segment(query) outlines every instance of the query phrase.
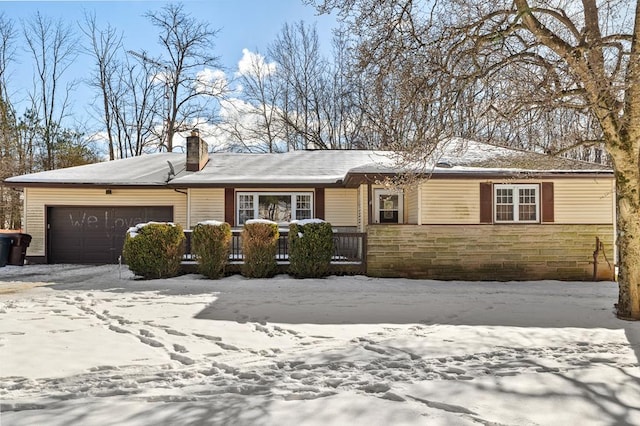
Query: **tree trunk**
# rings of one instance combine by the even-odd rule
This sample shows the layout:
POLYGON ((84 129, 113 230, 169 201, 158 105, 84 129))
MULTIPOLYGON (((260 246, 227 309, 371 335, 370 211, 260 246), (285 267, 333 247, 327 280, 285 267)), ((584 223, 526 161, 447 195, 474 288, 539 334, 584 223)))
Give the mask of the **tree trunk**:
POLYGON ((623 318, 640 320, 640 210, 638 200, 638 188, 640 188, 640 177, 637 171, 624 174, 617 173, 617 238, 619 261, 618 283, 619 287, 619 300, 617 306, 617 315, 623 318))

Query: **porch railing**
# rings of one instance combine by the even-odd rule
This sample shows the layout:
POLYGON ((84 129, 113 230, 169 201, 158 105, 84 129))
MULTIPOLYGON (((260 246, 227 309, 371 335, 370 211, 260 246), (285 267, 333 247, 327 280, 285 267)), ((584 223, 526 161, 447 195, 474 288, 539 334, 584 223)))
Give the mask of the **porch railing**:
MULTIPOLYGON (((332 264, 364 264, 366 257, 366 250, 367 244, 366 237, 366 233, 352 232, 335 232, 333 237, 334 245, 334 252, 332 258, 332 264)), ((242 243, 241 230, 233 230, 232 233, 229 261, 233 263, 241 263, 245 260, 242 250, 242 243)), ((289 263, 288 238, 288 232, 280 232, 276 252, 276 261, 283 263, 289 263)), ((183 261, 194 261, 195 259, 191 249, 191 230, 185 230, 185 253, 183 257, 183 261)))

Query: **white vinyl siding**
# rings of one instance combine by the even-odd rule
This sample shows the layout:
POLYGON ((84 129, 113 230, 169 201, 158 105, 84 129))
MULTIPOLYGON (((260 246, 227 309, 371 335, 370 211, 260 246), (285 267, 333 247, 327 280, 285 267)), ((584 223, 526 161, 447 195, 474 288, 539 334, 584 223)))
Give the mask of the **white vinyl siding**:
MULTIPOLYGON (((585 178, 568 177, 557 179, 544 179, 544 182, 554 182, 554 224, 614 224, 614 195, 615 185, 613 177, 585 178)), ((479 224, 480 212, 480 203, 479 184, 490 181, 477 179, 470 180, 456 179, 432 179, 421 184, 420 189, 422 200, 422 224, 479 224)), ((493 181, 493 183, 525 184, 538 183, 531 180, 519 179, 507 181, 493 181)))
POLYGON ((325 220, 335 226, 357 226, 358 216, 358 189, 341 189, 327 188, 325 191, 325 220))
POLYGON ((364 184, 359 186, 359 221, 360 231, 365 231, 368 224, 368 186, 364 184))
POLYGON ((406 208, 405 216, 408 224, 418 224, 419 214, 420 214, 419 207, 419 186, 413 186, 405 192, 405 197, 407 209, 406 208))
POLYGON ((450 180, 432 179, 420 185, 422 209, 422 224, 479 224, 480 208, 479 180, 462 180, 462 179, 450 180))
POLYGON ((199 222, 209 220, 224 221, 224 189, 218 188, 194 188, 189 189, 190 199, 190 226, 193 227, 199 222))
POLYGON ((570 179, 554 181, 555 223, 585 224, 609 224, 614 222, 614 204, 615 184, 613 179, 570 179))

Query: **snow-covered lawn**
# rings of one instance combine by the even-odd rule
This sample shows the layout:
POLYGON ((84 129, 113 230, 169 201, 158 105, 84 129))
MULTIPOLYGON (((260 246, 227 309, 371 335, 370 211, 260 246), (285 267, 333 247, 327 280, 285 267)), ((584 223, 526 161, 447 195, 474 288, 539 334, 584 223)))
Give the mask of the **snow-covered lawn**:
POLYGON ((139 281, 116 266, 34 265, 0 268, 0 392, 2 425, 312 425, 608 425, 640 424, 640 324, 617 320, 612 313, 618 290, 615 283, 519 282, 447 282, 359 277, 332 277, 320 280, 295 280, 286 276, 249 280, 237 275, 214 282, 193 274, 166 280, 139 281))

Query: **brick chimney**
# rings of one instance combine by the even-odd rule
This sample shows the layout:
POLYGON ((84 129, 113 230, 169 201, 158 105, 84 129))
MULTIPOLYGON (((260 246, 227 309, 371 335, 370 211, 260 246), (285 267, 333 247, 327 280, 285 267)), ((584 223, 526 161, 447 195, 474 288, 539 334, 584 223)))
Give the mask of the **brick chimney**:
POLYGON ((198 129, 191 130, 191 135, 187 137, 187 148, 186 171, 201 171, 208 161, 208 146, 206 142, 200 138, 198 129))

